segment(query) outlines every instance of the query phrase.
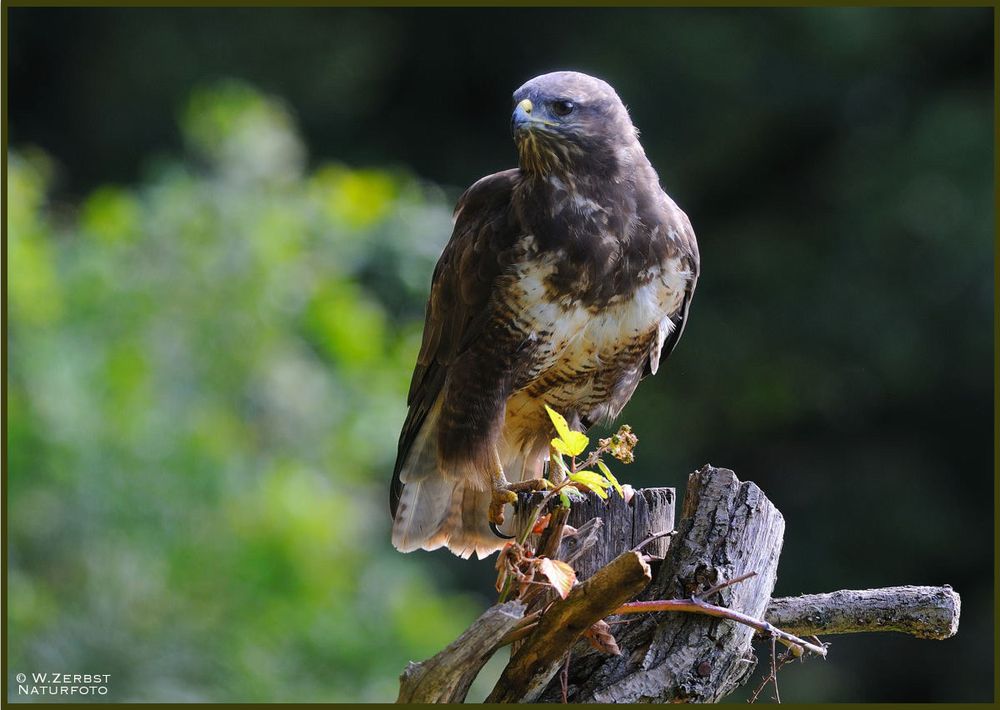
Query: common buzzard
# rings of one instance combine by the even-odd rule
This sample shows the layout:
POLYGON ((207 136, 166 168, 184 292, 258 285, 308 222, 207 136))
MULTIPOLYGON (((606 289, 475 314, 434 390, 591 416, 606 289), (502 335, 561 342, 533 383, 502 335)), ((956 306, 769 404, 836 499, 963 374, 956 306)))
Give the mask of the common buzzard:
POLYGON ((530 80, 514 93, 513 133, 521 166, 481 178, 462 195, 455 209, 453 233, 435 268, 421 347, 412 379, 390 494, 393 545, 402 552, 446 546, 461 557, 489 555, 505 543, 490 528, 503 522, 503 506, 516 497, 510 490, 529 487, 541 477, 554 431, 543 405, 548 404, 580 429, 618 415, 645 374, 653 374, 681 337, 699 272, 698 246, 688 217, 661 188, 624 105, 608 83, 579 72, 554 72, 530 80))

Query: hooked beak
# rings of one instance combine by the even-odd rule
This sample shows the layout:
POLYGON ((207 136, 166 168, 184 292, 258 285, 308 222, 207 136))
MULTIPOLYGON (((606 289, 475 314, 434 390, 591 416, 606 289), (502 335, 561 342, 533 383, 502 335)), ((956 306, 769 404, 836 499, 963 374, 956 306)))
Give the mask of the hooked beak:
POLYGON ((513 113, 511 125, 512 131, 515 134, 523 130, 527 130, 537 126, 547 126, 553 124, 533 114, 534 108, 531 100, 526 98, 518 103, 513 113))

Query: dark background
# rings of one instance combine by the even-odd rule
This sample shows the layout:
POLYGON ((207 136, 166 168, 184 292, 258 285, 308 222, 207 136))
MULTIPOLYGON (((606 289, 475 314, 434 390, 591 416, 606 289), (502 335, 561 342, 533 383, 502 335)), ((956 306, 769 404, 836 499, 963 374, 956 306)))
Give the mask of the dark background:
MULTIPOLYGON (((637 463, 618 475, 636 485, 683 485, 687 474, 709 461, 759 484, 786 517, 787 530, 776 595, 910 584, 952 584, 963 596, 962 626, 956 638, 940 642, 877 634, 833 638, 830 660, 791 666, 782 672, 783 698, 801 701, 989 701, 994 687, 992 384, 993 229, 993 23, 991 9, 547 9, 244 9, 20 9, 9 9, 8 128, 12 148, 43 151, 51 162, 48 210, 65 216, 102 185, 145 185, 159 179, 163 165, 191 148, 179 126, 192 93, 233 78, 281 101, 300 128, 310 170, 331 161, 443 185, 446 207, 466 184, 515 163, 508 130, 511 92, 532 75, 572 68, 609 80, 626 102, 665 189, 688 212, 699 238, 703 272, 684 339, 658 376, 645 382, 621 417, 640 435, 637 463)), ((411 328, 421 320, 430 268, 414 290, 398 286, 389 256, 361 268, 351 279, 386 315, 388 330, 411 328)), ((441 552, 412 555, 407 563, 432 568, 439 594, 472 593, 471 613, 489 603, 493 564, 457 561, 441 552)), ((390 470, 373 464, 362 475, 378 496, 390 470)), ((11 636, 12 656, 29 664, 44 656, 15 646, 25 637, 11 636)), ((319 688, 317 699, 364 697, 336 687, 319 688)), ((375 544, 389 561, 386 521, 379 518, 375 544)), ((278 679, 255 698, 287 699, 278 679)), ((11 446, 44 448, 42 429, 11 446)), ((414 355, 409 351, 396 367, 405 381, 414 355)), ((404 415, 401 397, 389 415, 394 426, 404 415)), ((39 578, 43 568, 24 563, 25 578, 39 578)), ((227 700, 224 688, 195 697, 227 700)), ((447 234, 427 235, 437 251, 447 234)), ((173 700, 167 689, 145 699, 173 700)))

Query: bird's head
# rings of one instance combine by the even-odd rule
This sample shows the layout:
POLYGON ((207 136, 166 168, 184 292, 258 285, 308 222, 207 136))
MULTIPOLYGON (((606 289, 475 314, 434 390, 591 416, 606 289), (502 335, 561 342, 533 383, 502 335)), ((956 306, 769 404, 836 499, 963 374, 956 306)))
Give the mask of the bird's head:
POLYGON ((525 83, 513 95, 512 133, 518 149, 521 169, 532 175, 572 175, 584 172, 615 174, 629 160, 633 146, 637 146, 636 133, 625 107, 613 88, 603 80, 579 72, 561 71, 538 76, 525 83))

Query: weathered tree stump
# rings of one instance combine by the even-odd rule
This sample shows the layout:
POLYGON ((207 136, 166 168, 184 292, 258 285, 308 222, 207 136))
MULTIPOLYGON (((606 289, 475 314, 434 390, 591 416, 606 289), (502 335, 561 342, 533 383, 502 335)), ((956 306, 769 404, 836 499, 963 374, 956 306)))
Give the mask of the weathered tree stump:
MULTIPOLYGON (((672 488, 651 488, 638 490, 626 501, 614 494, 605 501, 594 494, 588 494, 585 500, 574 503, 565 524, 583 531, 582 535, 564 537, 558 558, 566 560, 571 558, 579 580, 587 579, 622 553, 641 545, 644 553, 655 558, 664 558, 670 543, 668 534, 674 529, 676 491, 672 488)), ((520 529, 525 523, 526 518, 541 500, 543 493, 521 495, 515 510, 515 529, 520 529)), ((532 536, 530 542, 535 542, 538 536, 532 536)))
MULTIPOLYGON (((750 676, 757 662, 750 646, 755 629, 821 655, 826 650, 803 640, 808 635, 894 630, 923 638, 944 639, 957 633, 961 598, 951 587, 898 587, 771 599, 784 532, 784 519, 755 484, 738 480, 733 471, 706 466, 690 475, 680 522, 669 537, 663 536, 674 524, 674 493, 672 489, 639 490, 628 502, 615 495, 604 501, 591 494, 586 502, 575 502, 571 511, 555 508, 549 528, 529 539, 529 551, 569 562, 577 572, 577 584, 565 599, 558 599, 548 586, 531 587, 522 600, 492 607, 449 647, 426 662, 409 664, 401 679, 400 702, 461 702, 477 673, 496 649, 513 642, 511 659, 488 700, 500 702, 561 702, 564 692, 570 702, 713 702, 724 698, 750 676), (608 619, 621 655, 603 655, 580 638, 599 619, 608 619), (650 613, 641 601, 657 601, 657 610, 650 613), (576 530, 560 538, 563 521, 576 530)), ((518 501, 519 528, 539 498, 518 501)))
MULTIPOLYGON (((606 656, 579 645, 569 675, 569 700, 576 702, 715 702, 731 692, 754 670, 751 642, 754 629, 730 621, 689 614, 657 614, 631 621, 615 634, 623 653, 619 656, 606 656)), ((740 482, 732 471, 706 466, 690 476, 681 521, 653 583, 640 595, 640 599, 667 599, 691 597, 720 583, 754 571, 756 576, 720 591, 721 605, 761 619, 773 592, 784 531, 783 517, 754 483, 740 482)), ((562 689, 551 686, 542 697, 542 701, 559 701, 562 689)))

